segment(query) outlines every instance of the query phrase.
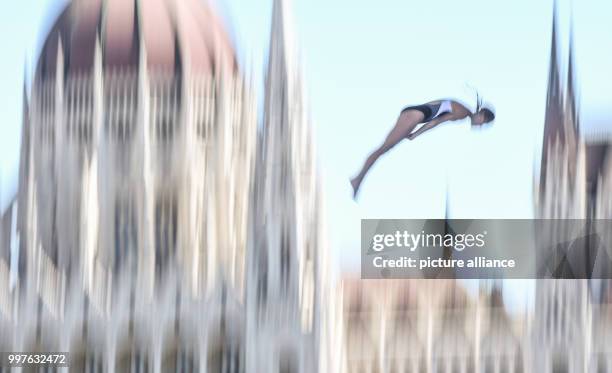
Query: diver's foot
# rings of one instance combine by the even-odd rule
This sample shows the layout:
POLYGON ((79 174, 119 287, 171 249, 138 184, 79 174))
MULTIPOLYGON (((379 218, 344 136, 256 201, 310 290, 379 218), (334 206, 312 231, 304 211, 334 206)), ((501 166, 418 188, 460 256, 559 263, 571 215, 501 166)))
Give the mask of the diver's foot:
POLYGON ((353 199, 355 199, 358 193, 361 181, 361 179, 357 177, 351 179, 350 182, 353 189, 353 199))

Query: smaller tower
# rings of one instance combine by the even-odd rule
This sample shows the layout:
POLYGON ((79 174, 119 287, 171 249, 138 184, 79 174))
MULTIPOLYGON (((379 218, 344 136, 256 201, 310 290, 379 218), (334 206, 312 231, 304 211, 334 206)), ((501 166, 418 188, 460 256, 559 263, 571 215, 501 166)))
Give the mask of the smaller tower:
MULTIPOLYGON (((573 55, 574 51, 572 31, 570 31, 570 40, 567 77, 564 87, 560 81, 560 57, 557 53, 559 42, 557 35, 556 6, 553 10, 553 25, 548 87, 539 183, 535 197, 535 218, 548 219, 542 229, 538 230, 537 238, 538 246, 542 247, 540 263, 564 262, 565 257, 549 257, 552 247, 560 242, 570 242, 575 239, 575 235, 564 228, 570 219, 588 219, 586 203, 585 150, 584 142, 579 133, 579 123, 576 97, 573 55)), ((540 349, 533 357, 532 371, 554 372, 563 371, 570 373, 586 371, 588 338, 588 288, 586 280, 572 280, 546 279, 536 281, 535 317, 532 333, 532 343, 540 349)), ((569 265, 560 270, 570 270, 569 265)))
POLYGON ((290 20, 289 0, 274 0, 264 106, 264 121, 258 140, 250 223, 249 271, 250 287, 247 308, 249 319, 247 334, 257 341, 247 357, 247 364, 255 370, 290 372, 316 372, 319 368, 319 344, 322 320, 319 316, 321 293, 320 279, 324 257, 322 250, 321 203, 319 179, 315 163, 313 134, 305 109, 301 74, 296 61, 290 20))

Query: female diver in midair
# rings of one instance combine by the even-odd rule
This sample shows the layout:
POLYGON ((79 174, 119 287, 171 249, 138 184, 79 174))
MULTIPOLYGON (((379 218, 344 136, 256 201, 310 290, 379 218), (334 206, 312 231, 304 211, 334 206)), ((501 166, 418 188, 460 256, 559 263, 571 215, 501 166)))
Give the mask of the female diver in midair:
POLYGON ((473 126, 480 125, 490 122, 495 118, 493 111, 487 108, 482 107, 482 101, 477 94, 477 106, 474 113, 457 101, 448 99, 429 102, 421 105, 407 107, 402 110, 396 124, 390 132, 382 145, 369 155, 358 175, 351 179, 351 184, 353 188, 353 197, 355 198, 359 190, 359 188, 365 176, 374 163, 384 154, 405 138, 412 140, 424 132, 431 129, 444 122, 461 120, 469 117, 473 126), (415 131, 415 129, 421 122, 425 124, 415 131))

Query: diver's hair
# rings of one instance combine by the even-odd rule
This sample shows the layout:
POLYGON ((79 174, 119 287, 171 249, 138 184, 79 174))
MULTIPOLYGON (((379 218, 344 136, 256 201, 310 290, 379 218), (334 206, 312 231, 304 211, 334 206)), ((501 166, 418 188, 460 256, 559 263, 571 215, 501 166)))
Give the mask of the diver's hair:
POLYGON ((490 109, 484 106, 482 97, 479 94, 477 90, 476 93, 476 107, 475 114, 482 112, 486 123, 493 121, 495 118, 495 113, 490 109))
POLYGON ((495 114, 491 109, 487 108, 483 108, 479 110, 481 111, 483 115, 486 123, 493 121, 495 118, 495 114))
POLYGON ((483 101, 481 96, 479 94, 477 90, 476 93, 476 108, 475 113, 478 113, 483 106, 483 101))

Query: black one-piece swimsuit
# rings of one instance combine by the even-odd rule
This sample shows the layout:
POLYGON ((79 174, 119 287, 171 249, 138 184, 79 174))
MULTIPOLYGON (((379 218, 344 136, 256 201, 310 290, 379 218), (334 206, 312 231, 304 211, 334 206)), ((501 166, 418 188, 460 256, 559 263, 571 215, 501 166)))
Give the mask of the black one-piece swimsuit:
POLYGON ((441 100, 440 102, 431 104, 425 104, 405 107, 401 112, 409 110, 417 110, 423 113, 424 117, 420 123, 425 123, 430 121, 437 117, 447 113, 447 112, 440 113, 439 115, 436 115, 442 103, 441 100))

